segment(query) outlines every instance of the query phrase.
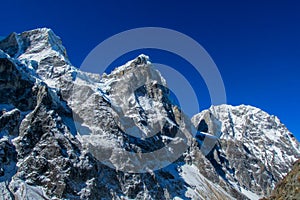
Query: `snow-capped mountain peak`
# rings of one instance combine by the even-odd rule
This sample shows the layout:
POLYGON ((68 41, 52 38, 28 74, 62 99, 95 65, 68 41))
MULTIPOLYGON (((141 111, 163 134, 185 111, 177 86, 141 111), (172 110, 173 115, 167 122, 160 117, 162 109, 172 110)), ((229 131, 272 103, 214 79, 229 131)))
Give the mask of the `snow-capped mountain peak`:
POLYGON ((68 58, 65 47, 63 46, 60 38, 54 34, 53 30, 46 28, 39 28, 32 30, 23 32, 19 34, 13 33, 4 39, 0 41, 0 48, 20 65, 26 66, 31 73, 34 74, 36 73, 42 80, 52 78, 70 69, 71 64, 68 58))
POLYGON ((134 59, 129 61, 123 65, 117 67, 111 71, 112 72, 107 75, 106 72, 103 76, 104 79, 109 78, 115 77, 121 75, 122 75, 127 71, 129 71, 135 68, 140 66, 151 65, 150 59, 149 56, 142 54, 141 54, 134 59))
POLYGON ((278 118, 265 112, 258 108, 251 106, 242 105, 238 106, 224 105, 210 107, 208 110, 203 111, 192 118, 193 123, 199 130, 220 137, 214 148, 207 156, 212 163, 219 163, 219 169, 223 177, 232 182, 237 182, 239 186, 249 191, 256 191, 256 194, 263 195, 267 195, 275 185, 289 170, 292 165, 300 157, 300 148, 299 143, 292 134, 278 118), (261 188, 262 183, 267 189, 262 192, 261 188), (273 174, 269 178, 268 174, 273 174), (253 177, 248 179, 247 177, 253 177))
POLYGON ((34 60, 39 62, 55 52, 57 56, 61 56, 64 60, 69 62, 67 56, 65 47, 62 44, 61 39, 57 36, 55 34, 51 29, 45 28, 38 28, 30 31, 26 31, 20 34, 14 33, 11 34, 0 42, 0 46, 2 50, 6 51, 11 57, 17 57, 21 60, 25 59, 30 60, 34 60))

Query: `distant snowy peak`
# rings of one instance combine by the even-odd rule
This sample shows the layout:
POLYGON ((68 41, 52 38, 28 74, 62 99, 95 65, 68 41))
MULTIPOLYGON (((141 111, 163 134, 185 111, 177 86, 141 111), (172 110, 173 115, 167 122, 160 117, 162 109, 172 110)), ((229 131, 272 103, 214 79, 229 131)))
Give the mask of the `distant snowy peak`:
POLYGON ((192 121, 199 132, 212 135, 217 136, 218 140, 214 147, 207 156, 212 163, 220 163, 216 167, 220 169, 220 173, 226 180, 237 183, 236 188, 241 188, 252 191, 258 195, 267 195, 275 186, 276 182, 280 180, 290 169, 292 165, 300 156, 300 148, 299 143, 290 131, 280 121, 276 116, 270 115, 260 109, 250 106, 242 105, 238 106, 222 105, 217 106, 213 106, 208 109, 203 111, 192 118, 192 121), (260 190, 264 184, 264 190, 260 190))
MULTIPOLYGON (((194 116, 192 120, 195 122, 200 121, 208 114, 223 122, 222 123, 222 138, 228 138, 240 140, 248 136, 248 128, 254 125, 261 130, 258 134, 264 131, 264 135, 270 139, 276 141, 283 137, 289 138, 292 141, 296 141, 293 135, 277 117, 273 115, 271 115, 260 109, 252 106, 246 105, 233 106, 224 104, 224 105, 215 106, 211 106, 208 110, 205 110, 198 114, 194 116)), ((215 131, 212 132, 215 134, 215 131)))
MULTIPOLYGON (((229 105, 221 105, 217 106, 212 106, 207 110, 205 110, 193 117, 192 122, 199 127, 201 120, 205 120, 205 122, 209 124, 208 133, 227 140, 234 140, 251 142, 256 144, 260 141, 264 141, 265 144, 272 144, 273 146, 286 145, 287 149, 289 146, 296 152, 294 153, 300 154, 300 148, 299 143, 294 136, 278 118, 277 116, 271 115, 260 109, 252 106, 246 105, 233 106, 229 105)), ((293 160, 294 161, 298 158, 294 157, 293 160)))

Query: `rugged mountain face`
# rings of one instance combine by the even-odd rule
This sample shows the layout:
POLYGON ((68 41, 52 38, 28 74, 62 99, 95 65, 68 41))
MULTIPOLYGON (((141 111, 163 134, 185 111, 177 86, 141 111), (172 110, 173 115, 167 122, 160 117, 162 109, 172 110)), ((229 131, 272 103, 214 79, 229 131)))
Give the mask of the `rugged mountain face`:
POLYGON ((153 69, 147 56, 142 55, 111 72, 102 76, 81 71, 71 65, 60 39, 51 30, 43 28, 18 34, 14 33, 0 42, 0 109, 7 109, 0 118, 0 199, 41 199, 199 199, 257 199, 263 195, 268 195, 277 182, 288 172, 299 153, 299 145, 293 136, 278 119, 258 109, 248 106, 233 107, 225 105, 213 107, 193 117, 192 121, 196 130, 190 121, 170 99, 167 84, 159 72, 153 69))
POLYGON ((220 175, 234 185, 234 187, 253 192, 258 195, 266 195, 270 193, 275 184, 287 174, 292 165, 299 157, 299 144, 294 137, 280 121, 277 117, 268 114, 260 109, 245 105, 237 106, 222 105, 220 106, 214 106, 193 117, 193 121, 198 128, 202 133, 216 136, 221 138, 215 141, 216 145, 206 156, 208 158, 220 175))
POLYGON ((300 199, 300 160, 299 160, 295 163, 294 164, 292 170, 285 176, 283 180, 282 180, 278 183, 277 184, 275 188, 272 192, 270 196, 271 197, 265 198, 262 199, 265 200, 271 199, 269 200, 284 199, 289 200, 296 199, 300 199))

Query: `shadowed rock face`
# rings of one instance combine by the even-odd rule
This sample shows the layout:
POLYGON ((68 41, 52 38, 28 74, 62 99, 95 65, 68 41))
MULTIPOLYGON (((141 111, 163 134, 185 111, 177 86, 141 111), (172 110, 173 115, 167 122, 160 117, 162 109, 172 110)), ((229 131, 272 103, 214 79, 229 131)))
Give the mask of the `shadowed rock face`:
POLYGON ((0 41, 0 49, 7 53, 10 57, 14 57, 18 52, 19 51, 19 47, 17 39, 17 34, 15 33, 11 33, 9 36, 4 39, 0 41))
POLYGON ((7 58, 0 58, 0 88, 1 90, 0 103, 5 104, 11 104, 20 109, 21 110, 28 110, 33 109, 35 103, 34 101, 34 97, 35 95, 33 90, 32 89, 34 85, 34 84, 30 78, 19 71, 16 66, 12 61, 7 58))
MULTIPOLYGON (((290 169, 292 161, 299 153, 298 143, 278 119, 254 108, 242 106, 236 107, 225 106, 213 107, 193 117, 194 128, 177 106, 172 104, 169 98, 169 91, 163 78, 158 71, 153 70, 147 56, 142 55, 109 73, 102 76, 81 71, 71 65, 60 39, 51 30, 43 28, 18 34, 12 34, 0 42, 0 109, 6 108, 7 112, 0 116, 0 186, 4 199, 124 199, 172 199, 176 197, 184 199, 249 199, 249 192, 258 195, 268 194, 278 180, 290 169), (188 144, 188 148, 172 162, 161 169, 154 171, 150 169, 144 173, 130 173, 121 170, 126 168, 129 162, 125 160, 120 163, 121 157, 114 153, 120 149, 139 154, 152 152, 162 148, 178 138, 178 131, 184 126, 188 131, 184 133, 183 142, 188 144), (197 132, 194 138, 190 135, 191 130, 197 132), (93 146, 96 142, 101 151, 93 146)), ((171 153, 174 149, 169 150, 158 156, 164 160, 172 157, 171 153)), ((137 159, 136 164, 146 164, 137 159)))

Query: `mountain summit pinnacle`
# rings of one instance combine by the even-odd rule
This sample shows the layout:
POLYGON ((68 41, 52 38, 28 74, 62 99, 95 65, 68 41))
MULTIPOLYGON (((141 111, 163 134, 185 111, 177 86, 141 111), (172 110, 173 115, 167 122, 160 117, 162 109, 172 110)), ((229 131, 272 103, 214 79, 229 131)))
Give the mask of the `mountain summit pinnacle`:
POLYGON ((115 68, 112 72, 112 73, 120 71, 126 70, 126 71, 134 67, 145 65, 149 65, 151 64, 149 56, 142 54, 139 55, 139 56, 134 59, 129 61, 125 64, 119 67, 115 68))
POLYGON ((0 48, 11 57, 17 58, 21 60, 33 60, 37 62, 41 61, 50 55, 56 56, 68 63, 69 62, 65 47, 62 44, 61 39, 57 36, 55 34, 51 29, 47 28, 39 28, 32 30, 23 32, 19 34, 15 33, 12 33, 4 39, 0 41, 0 48))

